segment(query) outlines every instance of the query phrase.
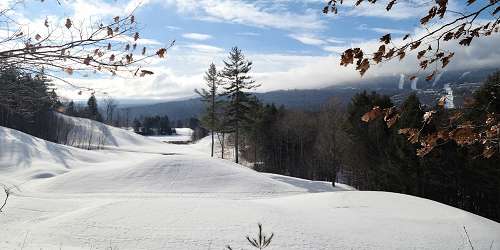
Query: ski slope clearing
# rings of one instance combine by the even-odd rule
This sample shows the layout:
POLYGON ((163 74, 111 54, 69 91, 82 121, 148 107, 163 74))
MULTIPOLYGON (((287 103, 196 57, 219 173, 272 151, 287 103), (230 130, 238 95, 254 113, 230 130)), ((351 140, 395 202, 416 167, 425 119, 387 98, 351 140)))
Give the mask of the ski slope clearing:
POLYGON ((192 138, 193 130, 189 128, 175 128, 175 134, 171 135, 159 136, 147 136, 148 138, 162 142, 183 142, 187 143, 192 141, 192 138))
POLYGON ((200 145, 176 145, 159 142, 119 129, 79 118, 80 130, 96 129, 106 135, 106 150, 90 151, 43 141, 18 131, 0 127, 0 182, 12 188, 13 193, 0 217, 0 249, 223 249, 228 243, 235 249, 249 249, 245 236, 255 234, 257 221, 263 223, 265 232, 275 232, 275 237, 268 249, 471 249, 462 227, 466 227, 475 249, 500 249, 500 224, 465 211, 428 200, 396 193, 355 191, 347 185, 337 184, 334 189, 330 183, 312 181, 272 174, 260 173, 224 160, 208 158, 200 145))

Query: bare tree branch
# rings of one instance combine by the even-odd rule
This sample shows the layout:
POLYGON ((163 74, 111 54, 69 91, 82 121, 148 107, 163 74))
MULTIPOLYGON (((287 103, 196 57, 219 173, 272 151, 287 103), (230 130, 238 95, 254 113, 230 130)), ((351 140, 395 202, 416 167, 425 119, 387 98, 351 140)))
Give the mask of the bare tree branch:
MULTIPOLYGON (((380 38, 380 45, 378 50, 372 54, 366 53, 360 48, 352 48, 345 50, 341 57, 341 65, 346 66, 355 63, 357 71, 363 76, 371 65, 392 60, 396 58, 402 59, 411 51, 417 51, 417 59, 419 62, 419 67, 418 71, 427 69, 430 65, 435 65, 435 69, 425 79, 429 81, 435 76, 439 68, 443 68, 447 66, 454 55, 452 51, 443 50, 441 45, 443 41, 457 40, 458 44, 468 47, 475 38, 486 37, 491 35, 499 31, 500 19, 499 15, 500 11, 499 0, 491 0, 478 3, 473 8, 474 10, 468 13, 459 12, 447 9, 448 5, 448 0, 437 0, 429 10, 427 15, 420 19, 420 24, 424 27, 427 32, 412 39, 409 34, 405 35, 402 40, 404 44, 397 46, 392 43, 391 34, 387 34, 380 38), (485 23, 476 24, 476 20, 480 16, 488 15, 489 10, 490 19, 485 23), (459 16, 450 20, 444 19, 448 12, 459 16), (436 28, 428 28, 426 25, 436 18, 436 28)), ((337 14, 339 6, 343 4, 343 0, 329 0, 323 10, 324 13, 332 13, 337 14)), ((389 12, 398 0, 390 0, 385 9, 389 12)), ((467 5, 471 6, 476 1, 472 0, 467 0, 467 5)), ((359 5, 366 0, 357 0, 355 6, 359 5)), ((368 0, 369 3, 375 4, 377 0, 368 0)))
POLYGON ((145 47, 137 48, 141 41, 138 24, 133 12, 124 17, 115 16, 108 24, 102 21, 94 22, 91 19, 78 23, 66 17, 64 24, 52 23, 46 18, 43 24, 45 30, 31 31, 29 26, 17 23, 11 13, 22 1, 12 3, 8 9, 0 10, 0 29, 5 30, 8 34, 0 40, 0 68, 17 68, 31 72, 51 72, 50 76, 61 81, 59 72, 64 72, 70 75, 76 72, 107 72, 113 75, 122 72, 134 75, 145 76, 154 72, 141 69, 140 62, 144 62, 148 59, 154 57, 165 58, 168 49, 174 45, 174 41, 164 47, 150 50, 145 47))
POLYGON ((5 195, 5 197, 3 203, 0 207, 0 213, 2 212, 7 203, 8 199, 10 195, 10 188, 6 188, 8 187, 2 184, 1 185, 3 188, 5 195))

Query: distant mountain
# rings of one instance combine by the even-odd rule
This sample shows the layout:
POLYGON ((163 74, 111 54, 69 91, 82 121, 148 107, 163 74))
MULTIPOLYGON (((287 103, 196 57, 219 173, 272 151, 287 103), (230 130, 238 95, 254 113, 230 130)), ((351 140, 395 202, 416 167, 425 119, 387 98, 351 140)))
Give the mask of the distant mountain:
MULTIPOLYGON (((476 89, 484 79, 497 69, 480 69, 482 70, 464 71, 446 71, 437 75, 433 80, 429 81, 425 80, 426 75, 420 74, 413 81, 409 80, 409 76, 401 75, 374 78, 370 79, 361 79, 360 81, 343 83, 320 89, 300 89, 272 91, 263 93, 254 93, 264 103, 273 103, 278 106, 282 105, 290 109, 311 110, 317 110, 331 98, 335 98, 346 105, 354 95, 364 90, 369 91, 376 91, 380 93, 392 96, 393 101, 397 104, 402 102, 407 95, 415 91, 421 99, 424 104, 432 105, 439 96, 445 94, 450 94, 444 89, 446 85, 453 90, 460 89, 459 94, 468 93, 467 89, 476 89)), ((188 100, 172 101, 140 106, 135 106, 129 107, 130 117, 136 117, 156 115, 168 115, 171 120, 180 120, 192 117, 197 117, 202 113, 204 108, 200 98, 186 99, 188 100)), ((125 108, 121 108, 120 111, 125 113, 125 108)), ((460 97, 455 100, 461 100, 460 97)))
POLYGON ((121 108, 118 110, 122 113, 126 113, 128 109, 130 119, 145 117, 145 116, 162 115, 168 115, 170 120, 181 120, 186 119, 192 117, 198 117, 202 112, 204 108, 203 104, 200 98, 194 98, 190 99, 177 101, 172 101, 160 103, 141 106, 134 106, 126 108, 121 108))

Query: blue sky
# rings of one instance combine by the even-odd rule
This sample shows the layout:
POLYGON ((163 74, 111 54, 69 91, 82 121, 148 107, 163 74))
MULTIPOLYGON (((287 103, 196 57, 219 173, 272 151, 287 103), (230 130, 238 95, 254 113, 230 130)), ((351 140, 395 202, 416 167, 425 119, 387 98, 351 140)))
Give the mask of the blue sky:
MULTIPOLYGON (((175 39, 177 44, 169 51, 168 60, 151 62, 150 66, 156 71, 154 76, 137 79, 102 75, 89 79, 67 79, 108 92, 116 97, 137 98, 175 99, 193 96, 193 89, 203 87, 203 73, 211 62, 220 66, 232 46, 239 46, 254 64, 253 77, 263 85, 258 91, 300 88, 317 88, 348 81, 362 80, 352 68, 345 68, 338 65, 339 53, 351 46, 359 46, 365 48, 376 48, 378 38, 387 33, 391 33, 393 37, 402 37, 405 33, 417 34, 423 30, 418 21, 427 12, 430 1, 414 0, 399 1, 388 14, 385 10, 386 1, 379 1, 374 5, 366 3, 353 9, 351 1, 346 1, 339 15, 323 15, 324 0, 147 0, 66 0, 59 6, 54 0, 34 1, 14 10, 22 17, 30 20, 43 19, 48 16, 88 19, 109 19, 116 15, 123 15, 135 9, 135 15, 141 26, 141 35, 144 45, 155 47, 165 46, 175 39)), ((498 62, 500 38, 496 35, 489 40, 475 43, 463 53, 455 56, 460 59, 450 65, 450 69, 460 69, 472 66, 478 67, 498 62), (479 48, 490 45, 494 50, 486 54, 476 52, 479 48), (461 58, 468 58, 468 63, 460 62, 461 58)), ((373 77, 381 75, 408 73, 415 68, 415 59, 385 64, 370 72, 365 77, 373 77)), ((69 98, 77 98, 76 91, 61 84, 58 91, 69 98)), ((463 1, 450 1, 450 9, 465 10, 465 6, 458 4, 463 1)))

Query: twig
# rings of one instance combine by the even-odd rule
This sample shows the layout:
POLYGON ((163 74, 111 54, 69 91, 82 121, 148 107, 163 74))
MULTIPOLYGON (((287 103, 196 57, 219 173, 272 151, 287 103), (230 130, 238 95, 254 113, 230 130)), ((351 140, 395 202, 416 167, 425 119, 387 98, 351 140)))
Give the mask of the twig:
POLYGON ((25 248, 24 247, 28 236, 29 231, 28 233, 27 231, 23 242, 21 248, 21 250, 25 248))
POLYGON ((463 226, 465 233, 467 237, 469 243, 472 250, 474 250, 474 248, 470 238, 467 231, 465 226, 463 226))
POLYGON ((3 209, 7 203, 7 201, 10 195, 10 189, 8 188, 4 185, 2 185, 3 187, 3 189, 6 195, 3 203, 1 207, 0 206, 0 211, 1 213, 3 209))

